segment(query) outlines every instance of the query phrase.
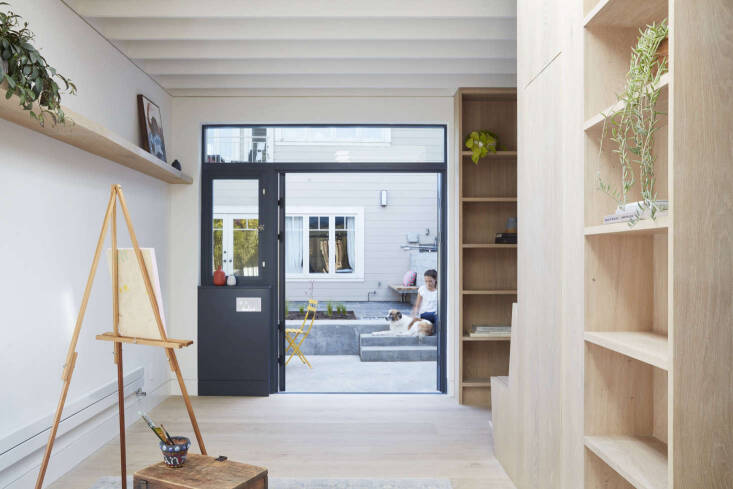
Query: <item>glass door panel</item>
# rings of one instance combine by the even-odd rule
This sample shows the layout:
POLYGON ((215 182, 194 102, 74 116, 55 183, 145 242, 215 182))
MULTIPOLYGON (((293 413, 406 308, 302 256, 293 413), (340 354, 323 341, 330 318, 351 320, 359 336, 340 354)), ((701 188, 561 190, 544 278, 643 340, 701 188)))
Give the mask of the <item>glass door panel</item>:
POLYGON ((259 179, 236 180, 232 179, 213 180, 213 229, 212 272, 220 266, 226 274, 244 278, 256 278, 261 275, 260 262, 261 247, 260 236, 261 231, 259 209, 259 179))

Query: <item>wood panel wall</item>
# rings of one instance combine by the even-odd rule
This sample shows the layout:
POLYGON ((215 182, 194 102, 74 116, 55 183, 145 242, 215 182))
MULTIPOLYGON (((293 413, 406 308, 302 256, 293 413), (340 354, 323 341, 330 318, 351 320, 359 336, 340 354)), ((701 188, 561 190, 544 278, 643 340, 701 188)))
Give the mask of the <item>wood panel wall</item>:
POLYGON ((508 410, 494 415, 495 422, 502 419, 501 437, 506 443, 497 442, 497 456, 519 489, 578 489, 583 487, 583 180, 582 132, 583 116, 581 19, 579 2, 564 0, 518 1, 518 228, 520 246, 518 256, 518 305, 517 324, 512 330, 509 387, 496 392, 503 397, 495 408, 508 410))
POLYGON ((674 55, 673 104, 675 116, 672 129, 674 140, 671 150, 675 159, 673 224, 674 234, 674 347, 673 480, 675 489, 700 488, 720 489, 733 487, 733 331, 733 143, 733 3, 729 0, 710 0, 695 2, 677 0, 673 2, 674 55))

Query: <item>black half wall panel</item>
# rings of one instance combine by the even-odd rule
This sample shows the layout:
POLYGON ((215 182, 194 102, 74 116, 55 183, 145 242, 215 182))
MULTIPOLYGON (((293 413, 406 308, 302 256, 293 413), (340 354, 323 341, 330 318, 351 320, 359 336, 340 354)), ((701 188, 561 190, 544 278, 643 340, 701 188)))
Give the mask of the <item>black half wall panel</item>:
POLYGON ((270 379, 272 328, 272 291, 271 287, 253 288, 218 286, 206 286, 198 288, 198 363, 199 395, 254 396, 268 396, 270 391, 270 379))

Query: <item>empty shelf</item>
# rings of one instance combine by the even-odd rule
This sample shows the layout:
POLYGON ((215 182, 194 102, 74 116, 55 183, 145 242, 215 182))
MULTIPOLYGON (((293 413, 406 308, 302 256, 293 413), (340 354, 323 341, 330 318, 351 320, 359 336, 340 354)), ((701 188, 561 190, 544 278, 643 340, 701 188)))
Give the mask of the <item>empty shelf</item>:
POLYGON ((668 340, 666 336, 649 332, 585 332, 585 341, 589 342, 649 364, 664 370, 668 370, 669 360, 668 340))
POLYGON ((636 488, 641 489, 667 489, 667 445, 652 437, 618 436, 585 436, 585 446, 599 457, 609 466, 636 488))

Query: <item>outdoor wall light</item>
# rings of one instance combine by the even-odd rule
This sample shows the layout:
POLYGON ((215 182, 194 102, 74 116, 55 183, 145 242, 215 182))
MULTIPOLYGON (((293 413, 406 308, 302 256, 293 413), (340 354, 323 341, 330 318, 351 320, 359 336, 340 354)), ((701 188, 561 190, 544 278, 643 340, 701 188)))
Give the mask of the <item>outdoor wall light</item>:
POLYGON ((386 190, 380 190, 379 193, 379 205, 385 208, 388 204, 388 191, 386 190))

